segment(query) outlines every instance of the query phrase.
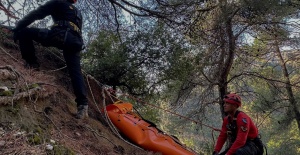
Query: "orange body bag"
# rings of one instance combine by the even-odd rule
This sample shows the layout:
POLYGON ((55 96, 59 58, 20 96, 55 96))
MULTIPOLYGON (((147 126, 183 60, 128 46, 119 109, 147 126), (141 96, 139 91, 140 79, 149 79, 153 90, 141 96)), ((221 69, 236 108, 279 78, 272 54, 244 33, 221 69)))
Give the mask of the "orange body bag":
POLYGON ((113 104, 106 106, 107 113, 109 118, 119 131, 134 143, 139 146, 146 150, 156 152, 160 152, 164 155, 192 155, 196 154, 189 150, 181 144, 177 142, 170 136, 163 133, 146 121, 145 121, 135 113, 133 112, 132 108, 132 104, 128 103, 124 103, 120 104, 113 104))

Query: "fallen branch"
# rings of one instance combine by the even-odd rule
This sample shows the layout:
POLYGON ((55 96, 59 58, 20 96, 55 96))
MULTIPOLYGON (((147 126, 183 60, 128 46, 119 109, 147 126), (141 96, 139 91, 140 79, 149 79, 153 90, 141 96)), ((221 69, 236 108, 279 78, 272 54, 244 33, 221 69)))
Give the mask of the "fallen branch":
POLYGON ((29 90, 25 92, 21 92, 13 96, 1 96, 0 99, 0 105, 9 105, 7 104, 11 103, 12 100, 16 101, 22 99, 22 98, 26 98, 38 93, 40 93, 41 89, 40 87, 36 87, 36 88, 29 89, 29 90))

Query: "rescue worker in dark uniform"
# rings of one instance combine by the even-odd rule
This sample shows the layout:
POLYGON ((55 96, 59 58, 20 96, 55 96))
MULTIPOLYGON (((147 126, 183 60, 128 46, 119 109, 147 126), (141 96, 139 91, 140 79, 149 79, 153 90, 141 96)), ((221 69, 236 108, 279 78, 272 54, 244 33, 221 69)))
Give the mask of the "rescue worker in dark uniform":
POLYGON ((224 112, 228 114, 224 119, 222 126, 222 130, 218 138, 217 143, 214 150, 213 155, 263 155, 263 145, 258 135, 258 130, 254 123, 248 115, 241 111, 238 111, 238 109, 241 105, 241 100, 240 96, 234 93, 232 93, 225 96, 223 100, 224 102, 224 112), (219 153, 221 150, 227 139, 229 142, 228 148, 223 152, 219 153))
POLYGON ((21 52, 22 57, 26 62, 27 67, 32 68, 39 68, 40 65, 35 54, 35 49, 33 44, 33 40, 40 43, 44 46, 49 47, 56 47, 63 50, 63 54, 69 73, 76 98, 75 100, 77 104, 77 113, 76 117, 80 119, 88 116, 88 104, 86 88, 83 76, 81 72, 80 59, 80 52, 83 48, 84 45, 81 32, 82 26, 82 17, 80 12, 73 4, 78 0, 50 0, 36 9, 32 11, 21 19, 16 25, 15 29, 13 29, 14 33, 14 38, 15 42, 19 39, 19 45, 21 52), (34 22, 35 20, 39 20, 44 18, 49 15, 52 17, 54 24, 50 29, 42 28, 28 28, 27 26, 34 22))

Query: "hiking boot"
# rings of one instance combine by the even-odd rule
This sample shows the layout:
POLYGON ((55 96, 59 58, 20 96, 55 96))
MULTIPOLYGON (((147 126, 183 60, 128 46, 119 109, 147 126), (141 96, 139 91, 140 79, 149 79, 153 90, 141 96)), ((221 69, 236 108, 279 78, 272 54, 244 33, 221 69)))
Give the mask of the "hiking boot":
POLYGON ((88 118, 88 105, 79 105, 77 108, 77 112, 76 117, 77 119, 88 118))

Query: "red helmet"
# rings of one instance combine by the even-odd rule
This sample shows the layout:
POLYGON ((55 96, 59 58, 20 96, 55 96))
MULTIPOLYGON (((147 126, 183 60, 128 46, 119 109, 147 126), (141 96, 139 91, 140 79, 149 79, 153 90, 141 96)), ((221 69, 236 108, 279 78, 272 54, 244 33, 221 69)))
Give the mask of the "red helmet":
POLYGON ((241 104, 241 100, 240 96, 234 93, 230 93, 230 94, 225 95, 223 99, 223 101, 227 102, 228 103, 238 105, 240 108, 241 104))

